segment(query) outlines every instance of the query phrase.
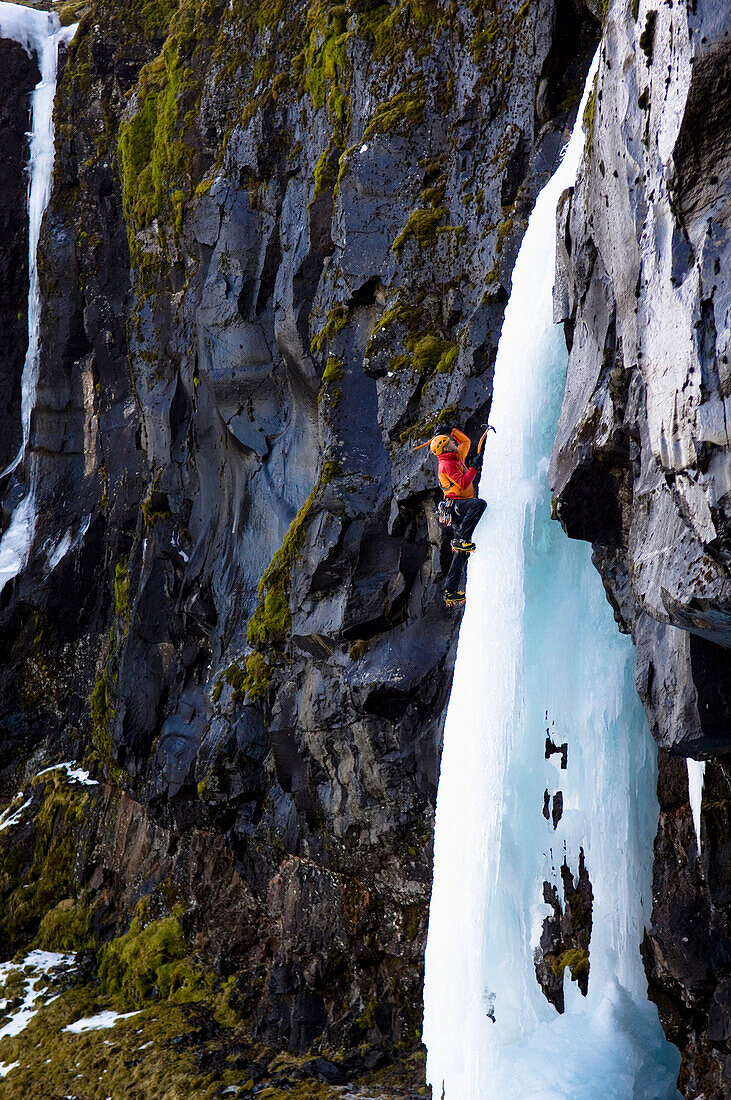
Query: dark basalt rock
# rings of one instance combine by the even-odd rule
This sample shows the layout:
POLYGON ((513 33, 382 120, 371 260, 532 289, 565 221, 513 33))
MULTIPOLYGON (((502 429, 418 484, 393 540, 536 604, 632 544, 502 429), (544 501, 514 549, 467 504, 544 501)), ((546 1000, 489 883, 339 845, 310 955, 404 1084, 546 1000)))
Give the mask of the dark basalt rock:
POLYGON ((642 946, 651 997, 657 1004, 666 1034, 684 1052, 679 1084, 684 1096, 726 1096, 731 1070, 731 1051, 727 1022, 729 985, 731 972, 731 898, 728 887, 731 869, 728 842, 731 802, 731 786, 726 766, 709 764, 706 770, 700 853, 688 802, 686 764, 660 751, 658 789, 661 817, 655 847, 652 925, 642 946))
MULTIPOLYGON (((573 872, 564 859, 560 869, 563 894, 563 905, 556 884, 545 881, 543 885, 543 900, 552 910, 552 914, 544 919, 539 946, 535 953, 536 976, 546 998, 560 1012, 564 1012, 564 981, 569 979, 566 970, 577 984, 582 994, 587 996, 590 973, 589 949, 592 926, 593 893, 582 850, 579 854, 578 871, 575 884, 573 872)), ((554 819, 556 811, 556 798, 560 796, 559 792, 554 798, 554 819)))

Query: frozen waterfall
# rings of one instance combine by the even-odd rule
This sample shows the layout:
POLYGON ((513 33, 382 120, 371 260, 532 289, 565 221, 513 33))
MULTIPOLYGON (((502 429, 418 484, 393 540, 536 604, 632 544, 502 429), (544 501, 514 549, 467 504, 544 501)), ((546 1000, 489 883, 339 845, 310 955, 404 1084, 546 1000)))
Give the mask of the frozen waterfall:
POLYGON ((563 393, 567 358, 562 331, 552 323, 556 200, 575 177, 585 141, 580 124, 596 68, 595 60, 564 160, 537 199, 516 265, 497 356, 491 421, 498 435, 489 437, 480 490, 489 507, 477 531, 446 726, 436 813, 434 879, 426 957, 424 1041, 428 1049, 427 1076, 437 1100, 662 1100, 675 1097, 679 1055, 664 1038, 655 1006, 649 1002, 639 947, 651 907, 652 845, 658 818, 655 751, 633 683, 634 654, 630 639, 619 635, 588 545, 568 540, 550 514, 547 469, 563 393), (565 860, 576 878, 582 848, 593 891, 593 923, 587 998, 564 972, 565 1013, 561 1016, 543 995, 535 976, 534 955, 549 908, 542 898, 545 880, 563 897, 560 867, 565 860), (543 815, 544 793, 562 791, 563 812, 556 826, 543 815), (546 758, 547 738, 566 747, 566 769, 561 769, 561 752, 546 758))
MULTIPOLYGON (((38 372, 40 311, 41 307, 37 255, 42 218, 50 197, 54 154, 53 107, 55 95, 59 44, 68 44, 77 26, 61 27, 58 15, 11 3, 0 2, 0 37, 16 41, 31 55, 36 54, 41 79, 32 93, 28 199, 29 277, 28 314, 28 345, 23 369, 21 394, 22 442, 17 456, 4 472, 8 474, 18 467, 24 458, 29 438, 31 413, 35 400, 38 372)), ((0 543, 0 591, 24 566, 31 544, 35 523, 34 491, 31 476, 25 496, 15 510, 9 526, 0 543)))

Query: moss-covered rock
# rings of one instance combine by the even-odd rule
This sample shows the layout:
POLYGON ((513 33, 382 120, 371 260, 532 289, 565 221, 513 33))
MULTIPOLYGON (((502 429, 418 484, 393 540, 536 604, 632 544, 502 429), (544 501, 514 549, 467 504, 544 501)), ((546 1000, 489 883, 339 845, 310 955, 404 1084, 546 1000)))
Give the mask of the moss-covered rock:
POLYGON ((102 989, 114 997, 116 1002, 130 1008, 158 1001, 177 1003, 201 999, 202 992, 210 982, 202 969, 193 965, 188 957, 178 916, 174 914, 153 921, 148 920, 149 902, 146 897, 138 905, 129 930, 126 934, 101 947, 99 951, 99 979, 102 989))
POLYGON ((97 788, 82 786, 70 781, 62 769, 56 769, 39 776, 33 782, 27 806, 20 811, 18 824, 0 832, 0 885, 4 899, 0 917, 0 953, 7 957, 36 940, 39 946, 52 950, 80 949, 88 943, 88 915, 76 870, 77 855, 89 824, 89 816, 99 795, 97 788))

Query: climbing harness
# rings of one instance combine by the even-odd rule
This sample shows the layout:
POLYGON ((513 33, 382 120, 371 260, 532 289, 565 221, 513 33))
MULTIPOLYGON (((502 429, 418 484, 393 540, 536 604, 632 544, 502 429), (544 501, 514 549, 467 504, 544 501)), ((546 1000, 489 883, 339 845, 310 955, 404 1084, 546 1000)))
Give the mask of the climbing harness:
POLYGON ((445 606, 448 608, 458 607, 464 605, 465 601, 465 592, 460 591, 453 593, 445 592, 445 606))
POLYGON ((446 530, 452 528, 453 524, 452 500, 447 497, 438 503, 436 512, 437 516, 437 521, 440 527, 446 530))

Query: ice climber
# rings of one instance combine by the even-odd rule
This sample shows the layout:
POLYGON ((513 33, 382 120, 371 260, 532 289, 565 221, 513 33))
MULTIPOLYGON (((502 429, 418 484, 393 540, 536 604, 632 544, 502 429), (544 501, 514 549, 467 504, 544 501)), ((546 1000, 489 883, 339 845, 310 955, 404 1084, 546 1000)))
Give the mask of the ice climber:
POLYGON ((466 559, 476 548, 471 538, 475 528, 486 507, 486 503, 475 496, 474 483, 482 462, 481 448, 487 433, 482 436, 475 456, 470 465, 466 465, 471 442, 469 437, 458 429, 452 429, 449 434, 436 435, 426 445, 438 459, 438 479, 444 495, 438 510, 439 525, 452 531, 451 547, 453 551, 451 563, 445 579, 444 595, 447 607, 461 606, 465 601, 464 580, 466 559))

